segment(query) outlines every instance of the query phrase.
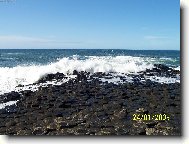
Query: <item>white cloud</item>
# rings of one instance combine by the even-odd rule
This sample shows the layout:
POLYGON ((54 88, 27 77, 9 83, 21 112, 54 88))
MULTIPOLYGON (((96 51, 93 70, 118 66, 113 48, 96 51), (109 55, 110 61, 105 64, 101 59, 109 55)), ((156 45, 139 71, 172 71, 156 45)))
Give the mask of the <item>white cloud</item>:
POLYGON ((45 38, 33 37, 24 36, 8 35, 0 35, 0 48, 59 48, 72 46, 80 44, 82 42, 72 41, 64 41, 55 39, 56 37, 45 38))
POLYGON ((41 38, 28 37, 24 36, 16 36, 11 35, 7 36, 0 36, 0 42, 2 43, 17 42, 38 42, 42 43, 47 42, 52 42, 52 40, 41 38))

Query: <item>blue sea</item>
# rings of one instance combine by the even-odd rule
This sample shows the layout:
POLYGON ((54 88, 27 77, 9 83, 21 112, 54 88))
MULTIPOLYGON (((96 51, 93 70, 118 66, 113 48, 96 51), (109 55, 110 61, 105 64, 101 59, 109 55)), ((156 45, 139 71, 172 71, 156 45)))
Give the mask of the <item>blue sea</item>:
POLYGON ((143 59, 144 60, 150 60, 147 62, 152 63, 161 63, 169 66, 176 67, 180 66, 180 51, 168 50, 124 50, 116 49, 110 50, 112 49, 105 50, 107 49, 0 49, 0 67, 12 67, 24 65, 44 65, 55 62, 63 58, 67 58, 72 59, 76 57, 77 55, 77 61, 81 60, 81 61, 89 59, 90 57, 91 56, 99 58, 102 57, 108 57, 126 56, 130 56, 134 58, 139 57, 143 59))
POLYGON ((175 69, 180 70, 180 51, 166 50, 134 50, 112 49, 51 49, 1 49, 0 52, 0 94, 6 93, 14 90, 19 85, 28 85, 32 84, 38 80, 42 77, 47 74, 60 72, 68 75, 72 74, 73 70, 82 71, 87 71, 91 73, 100 72, 123 74, 136 73, 136 74, 141 71, 145 71, 147 69, 152 69, 154 64, 164 64, 175 69))

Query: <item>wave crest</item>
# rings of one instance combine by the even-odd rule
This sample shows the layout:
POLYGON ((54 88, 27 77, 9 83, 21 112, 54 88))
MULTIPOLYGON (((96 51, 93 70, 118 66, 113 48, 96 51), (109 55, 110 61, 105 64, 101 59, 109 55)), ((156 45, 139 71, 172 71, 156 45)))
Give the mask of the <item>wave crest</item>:
POLYGON ((72 74, 73 70, 82 71, 86 71, 91 73, 98 72, 104 72, 109 73, 107 72, 128 73, 135 73, 149 69, 153 68, 153 62, 154 61, 149 58, 138 57, 126 56, 118 56, 114 57, 108 56, 110 57, 104 56, 99 57, 97 56, 89 56, 84 59, 79 59, 79 57, 77 56, 73 56, 72 58, 66 57, 58 60, 57 62, 51 63, 47 65, 39 65, 21 66, 17 66, 12 68, 4 67, 0 68, 0 94, 14 90, 16 86, 20 85, 26 85, 31 84, 37 81, 43 76, 47 74, 53 73, 54 74, 58 72, 66 74, 72 74))

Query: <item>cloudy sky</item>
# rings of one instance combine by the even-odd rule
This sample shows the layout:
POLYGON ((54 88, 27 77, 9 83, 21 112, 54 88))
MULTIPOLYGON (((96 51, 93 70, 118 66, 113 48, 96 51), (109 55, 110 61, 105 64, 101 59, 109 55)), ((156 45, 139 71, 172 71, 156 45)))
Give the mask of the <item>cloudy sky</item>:
POLYGON ((180 0, 8 0, 0 0, 0 48, 8 49, 9 48, 89 48, 107 48, 111 49, 115 48, 124 49, 162 49, 166 50, 170 49, 175 50, 180 50, 180 0))

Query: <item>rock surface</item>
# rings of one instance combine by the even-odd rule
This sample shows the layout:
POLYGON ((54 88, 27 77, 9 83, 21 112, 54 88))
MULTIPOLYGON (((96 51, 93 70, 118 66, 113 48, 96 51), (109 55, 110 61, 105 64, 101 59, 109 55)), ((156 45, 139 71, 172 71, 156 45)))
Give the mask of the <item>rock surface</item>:
MULTIPOLYGON (((0 134, 13 135, 181 135, 181 106, 180 83, 161 84, 147 80, 142 83, 136 79, 132 84, 127 82, 120 84, 108 83, 106 82, 102 83, 98 78, 109 76, 109 74, 101 73, 96 73, 92 74, 85 72, 80 72, 74 71, 73 74, 78 76, 75 80, 71 80, 58 86, 49 85, 48 87, 42 87, 37 91, 33 92, 28 90, 20 93, 13 92, 6 94, 0 96, 0 103, 2 103, 13 100, 19 100, 16 105, 8 106, 0 110, 0 134), (149 114, 165 114, 169 116, 169 120, 133 120, 134 114, 142 114, 140 115, 149 114)), ((148 70, 138 77, 139 79, 146 73, 153 75, 163 75, 165 76, 170 75, 174 76, 179 72, 162 65, 158 65, 152 70, 148 70)), ((66 75, 59 73, 55 74, 50 74, 39 80, 39 83, 52 80, 53 79, 62 79, 66 75)))

